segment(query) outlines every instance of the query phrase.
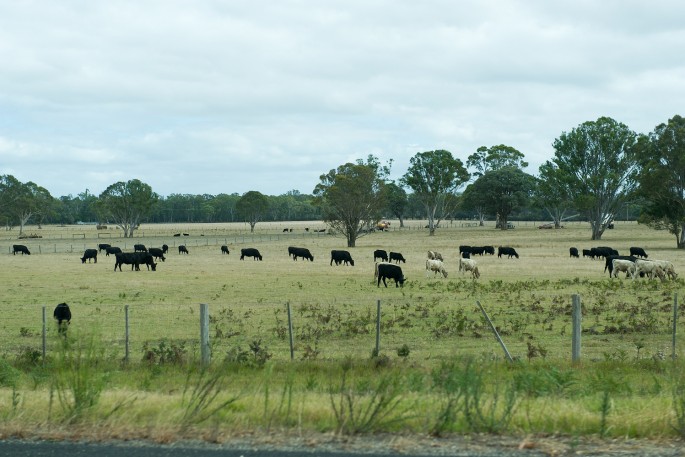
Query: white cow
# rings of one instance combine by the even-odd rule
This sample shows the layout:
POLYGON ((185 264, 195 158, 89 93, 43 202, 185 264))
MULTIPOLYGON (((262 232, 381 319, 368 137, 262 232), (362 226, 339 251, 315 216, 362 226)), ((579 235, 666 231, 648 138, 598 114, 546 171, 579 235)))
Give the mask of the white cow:
POLYGON ((472 273, 472 278, 476 279, 480 277, 480 275, 476 261, 472 259, 468 259, 460 258, 459 265, 459 271, 463 274, 469 271, 472 273))
POLYGON ((665 274, 666 275, 671 279, 675 280, 677 277, 673 263, 669 261, 663 260, 651 260, 651 262, 653 262, 659 265, 662 269, 665 274))
POLYGON ((440 253, 436 251, 427 251, 427 258, 431 260, 437 260, 442 261, 444 260, 441 254, 442 253, 440 253))
POLYGON ((626 277, 630 276, 630 277, 634 278, 636 274, 636 265, 633 261, 629 260, 621 259, 613 259, 612 264, 613 262, 612 276, 617 278, 619 272, 626 272, 626 277))
POLYGON ((444 267, 444 263, 440 260, 430 259, 426 259, 426 276, 429 276, 430 272, 434 272, 434 277, 438 273, 442 273, 443 277, 447 278, 448 274, 444 267))
POLYGON ((636 267, 636 271, 633 277, 639 276, 640 273, 642 273, 646 276, 651 279, 657 277, 663 281, 665 278, 665 273, 663 268, 661 264, 654 261, 638 259, 635 263, 636 267))

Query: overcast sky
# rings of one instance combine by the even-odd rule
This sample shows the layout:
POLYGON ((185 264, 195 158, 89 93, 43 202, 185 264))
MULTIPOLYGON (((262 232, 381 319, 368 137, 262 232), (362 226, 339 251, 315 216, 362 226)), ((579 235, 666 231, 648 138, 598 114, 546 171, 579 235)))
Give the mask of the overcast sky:
POLYGON ((393 158, 392 178, 405 174, 411 157, 420 152, 445 148, 464 162, 479 146, 508 145, 520 150, 531 164, 526 171, 536 175, 540 164, 553 157, 552 141, 582 123, 608 115, 639 133, 647 133, 676 114, 685 115, 685 1, 612 0, 573 1, 345 0, 42 1, 0 0, 0 173, 43 186, 56 198, 88 191, 96 196, 115 182, 139 178, 160 195, 239 193, 255 190, 271 196, 294 190, 311 194, 322 173, 373 154, 383 162, 393 158))

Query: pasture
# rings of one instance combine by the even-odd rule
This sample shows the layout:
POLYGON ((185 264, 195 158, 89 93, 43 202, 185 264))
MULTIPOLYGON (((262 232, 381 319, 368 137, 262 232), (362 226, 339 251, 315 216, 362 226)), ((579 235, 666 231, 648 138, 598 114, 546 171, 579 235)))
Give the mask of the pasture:
MULTIPOLYGON (((519 223, 517 228, 503 232, 491 227, 463 227, 456 221, 429 238, 421 221, 409 221, 405 230, 395 220, 391 231, 367 234, 359 239, 355 248, 346 248, 344 238, 313 231, 321 223, 260 223, 251 235, 244 224, 143 225, 132 240, 103 235, 92 226, 29 228, 26 233, 40 233, 43 238, 23 240, 33 255, 2 255, 0 261, 6 284, 0 302, 6 312, 0 330, 7 350, 38 343, 42 326, 41 307, 47 306, 49 318, 56 303, 69 302, 74 314, 72 328, 95 329, 116 347, 123 342, 124 305, 130 305, 132 359, 140 357, 143 344, 166 339, 183 341, 191 347, 198 342, 200 302, 210 305, 211 324, 210 335, 215 357, 237 346, 246 347, 254 340, 261 340, 279 360, 288 358, 286 303, 291 303, 297 357, 315 356, 326 359, 367 357, 373 348, 377 299, 382 305, 382 348, 389 353, 406 344, 414 358, 421 360, 457 355, 502 354, 475 303, 481 302, 502 334, 512 355, 525 359, 540 349, 549 359, 570 360, 570 306, 572 294, 579 294, 584 308, 582 358, 592 360, 636 354, 638 345, 642 356, 670 354, 673 299, 683 283, 608 278, 603 260, 569 258, 568 249, 608 245, 626 254, 630 246, 644 246, 651 258, 672 260, 677 271, 685 272, 685 263, 671 236, 633 223, 619 223, 597 243, 590 242, 587 223, 572 223, 559 230, 538 230, 535 223, 519 223), (83 251, 104 241, 130 252, 136 242, 152 247, 170 246, 165 262, 158 262, 157 271, 132 271, 130 266, 114 273, 114 257, 100 252, 97 263, 80 263, 83 251), (408 263, 400 265, 408 281, 402 289, 375 285, 373 250, 401 251, 408 263), (476 257, 482 277, 476 281, 458 272, 458 246, 463 245, 513 246, 520 255, 519 259, 485 255, 476 257), (442 252, 449 277, 425 273, 426 251, 442 252), (329 266, 332 249, 349 249, 356 266, 329 266), (290 259, 287 246, 307 247, 315 257, 314 262, 290 259), (239 260, 241 247, 256 247, 265 260, 239 260), (179 244, 187 245, 190 255, 179 255, 179 244), (220 245, 227 244, 231 254, 221 254, 220 245)), ((0 240, 0 249, 8 254, 16 241, 7 236, 0 240)))
MULTIPOLYGON (((212 440, 243 431, 281 429, 359 433, 375 431, 432 433, 467 433, 472 431, 665 438, 685 434, 685 411, 674 410, 671 392, 685 380, 670 359, 674 297, 682 297, 683 279, 664 281, 607 277, 603 260, 569 258, 569 247, 610 246, 625 254, 630 246, 643 246, 651 258, 670 260, 682 276, 685 264, 672 236, 629 222, 620 222, 598 242, 591 242, 587 223, 571 223, 558 230, 539 230, 535 222, 519 223, 508 232, 449 221, 430 238, 422 221, 408 221, 404 230, 393 220, 390 231, 371 233, 358 239, 356 248, 346 248, 344 238, 318 232, 323 223, 259 223, 253 235, 244 224, 143 225, 132 240, 116 237, 116 229, 104 234, 92 226, 29 228, 25 231, 42 237, 17 241, 9 231, 0 236, 0 267, 3 273, 1 338, 3 342, 0 395, 11 400, 12 411, 5 413, 2 430, 6 433, 29 430, 40 435, 42 423, 78 423, 104 426, 88 433, 167 440, 188 433, 212 440), (211 404, 195 404, 187 389, 209 388, 196 368, 199 357, 199 304, 209 304, 212 362, 226 407, 204 417, 211 404), (114 257, 98 254, 98 262, 80 262, 84 250, 105 242, 131 252, 135 243, 157 248, 166 243, 170 250, 155 271, 114 270, 114 257), (75 359, 92 360, 92 372, 85 370, 61 384, 65 347, 58 336, 51 312, 59 302, 68 302, 73 313, 69 342, 95 341, 95 353, 86 347, 75 359), (478 395, 490 405, 493 423, 485 427, 444 408, 468 405, 455 396, 451 378, 458 373, 465 385, 484 386, 478 395), (85 385, 104 385, 97 408, 85 414, 65 407, 59 415, 53 397, 83 378, 85 385), (458 272, 459 245, 512 246, 521 258, 475 257, 482 277, 476 281, 458 272), (407 260, 401 267, 407 280, 403 288, 376 286, 373 250, 400 251, 407 260), (581 295, 583 318, 581 364, 571 365, 571 295, 581 295), (353 425, 342 409, 346 403, 379 408, 385 421, 353 425), (508 364, 475 302, 483 304, 517 363, 508 364), (449 277, 425 276, 426 251, 442 252, 449 277), (331 249, 350 250, 355 266, 329 265, 331 249), (42 306, 48 313, 47 364, 41 366, 42 306), (124 307, 129 308, 131 360, 124 365, 124 307), (287 246, 308 247, 315 261, 291 260, 287 246), (382 308, 380 353, 373 357, 377 301, 382 308), (286 305, 292 310, 295 353, 290 361, 286 305), (239 260, 241 247, 258 248, 264 261, 239 260), (518 407, 505 419, 504 383, 518 407), (32 255, 11 255, 12 244, 26 244, 32 255), (186 246, 190 254, 179 254, 178 245, 186 246), (229 245, 230 255, 220 252, 223 244, 229 245), (8 362, 24 372, 17 375, 8 362), (680 430, 671 426, 682 418, 680 430)), ((682 329, 683 309, 679 305, 678 326, 682 329)), ((62 426, 59 434, 74 436, 62 426)), ((78 391, 63 396, 76 399, 78 391)))

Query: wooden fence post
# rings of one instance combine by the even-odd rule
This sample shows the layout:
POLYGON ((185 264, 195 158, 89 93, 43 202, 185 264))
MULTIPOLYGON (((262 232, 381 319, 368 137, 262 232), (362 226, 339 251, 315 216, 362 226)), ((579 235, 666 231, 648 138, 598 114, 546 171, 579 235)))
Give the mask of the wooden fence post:
POLYGON ((209 333, 209 313, 207 304, 200 304, 200 338, 201 354, 202 364, 205 366, 209 365, 210 361, 209 333))
POLYGON ((489 325, 491 329, 503 350, 505 355, 509 362, 514 362, 506 346, 489 317, 484 308, 478 300, 477 304, 489 325))
POLYGON ((291 360, 295 359, 294 358, 294 349, 293 330, 292 325, 291 310, 290 303, 288 300, 287 305, 287 310, 288 324, 289 334, 290 356, 291 360))
POLYGON ((572 296, 572 362, 576 363, 580 361, 581 351, 581 336, 582 332, 581 323, 582 313, 580 297, 577 293, 572 296))

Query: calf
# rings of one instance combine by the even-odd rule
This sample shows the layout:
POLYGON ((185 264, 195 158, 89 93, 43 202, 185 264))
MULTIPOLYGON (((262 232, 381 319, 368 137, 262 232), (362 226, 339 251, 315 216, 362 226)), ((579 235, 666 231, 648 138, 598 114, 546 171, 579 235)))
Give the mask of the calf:
POLYGON ((223 245, 222 244, 221 249, 222 254, 229 254, 229 250, 227 245, 223 245))
POLYGON ((579 252, 577 248, 576 247, 573 247, 569 248, 570 257, 580 258, 579 257, 579 252))
POLYGON ((162 247, 162 252, 165 254, 167 254, 169 248, 167 244, 163 244, 162 247))
POLYGON ((613 259, 612 264, 613 270, 611 276, 617 278, 619 272, 625 272, 627 277, 635 278, 636 272, 636 263, 630 260, 620 259, 613 259))
POLYGON ((651 279, 657 277, 663 281, 665 278, 664 270, 662 267, 660 262, 655 262, 647 260, 641 259, 637 259, 635 263, 635 267, 636 271, 633 277, 640 275, 640 276, 644 275, 651 279))
POLYGON ((434 272, 434 277, 438 273, 442 274, 444 278, 447 278, 448 273, 444 267, 444 263, 440 260, 434 259, 426 259, 426 276, 429 276, 430 272, 434 272))
POLYGON ((388 255, 386 251, 384 250, 375 250, 374 253, 374 261, 375 263, 376 259, 380 259, 385 262, 388 262, 388 255))
POLYGON ((86 263, 87 259, 89 263, 92 258, 96 264, 97 262, 98 249, 86 249, 82 258, 81 259, 82 263, 86 263))
POLYGON ((406 263, 406 261, 402 254, 397 252, 390 252, 389 255, 389 261, 391 262, 395 261, 398 265, 400 262, 405 263, 406 263))
POLYGON ((593 254, 591 249, 582 249, 582 253, 583 257, 589 257, 593 259, 594 259, 594 254, 593 254))
POLYGON ((184 245, 180 245, 179 244, 178 249, 179 254, 189 254, 189 252, 186 246, 184 245))
POLYGON ((397 265, 392 264, 388 263, 375 263, 375 272, 374 277, 377 278, 377 287, 379 287, 382 280, 385 287, 387 287, 386 279, 394 279, 396 287, 401 286, 403 287, 403 285, 406 280, 404 276, 401 268, 397 265))
POLYGON ((500 258, 504 255, 507 255, 510 259, 513 255, 515 258, 519 258, 519 256, 515 249, 511 247, 499 247, 498 250, 498 258, 500 258))
POLYGON ((105 253, 106 251, 106 256, 108 256, 111 254, 123 253, 122 252, 122 251, 119 247, 111 246, 107 248, 106 247, 105 253))
POLYGON ((28 249, 25 245, 13 245, 13 255, 16 255, 17 252, 21 252, 23 256, 25 253, 26 255, 30 255, 30 251, 28 249))
POLYGON ((134 252, 147 252, 147 248, 142 244, 135 244, 134 247, 134 252))
POLYGON ((106 251, 107 248, 112 246, 110 244, 102 243, 100 244, 98 244, 98 248, 99 252, 106 251))
POLYGON ((609 271, 609 276, 612 277, 613 271, 613 261, 617 259, 620 260, 628 260, 635 263, 636 257, 630 256, 608 255, 605 258, 605 265, 604 272, 609 271))
POLYGON ((150 248, 148 252, 151 256, 164 262, 165 260, 164 253, 162 248, 150 248))
POLYGON ((474 279, 479 279, 480 275, 476 261, 471 259, 467 259, 461 258, 459 262, 459 271, 463 273, 470 271, 474 279))
POLYGON ((336 265, 340 265, 342 263, 346 265, 354 266, 354 262, 349 252, 344 250, 331 250, 331 258, 330 265, 332 265, 334 261, 336 265))
POLYGON ((262 256, 258 250, 254 248, 243 248, 242 250, 241 248, 241 253, 240 260, 244 260, 245 257, 253 257, 253 260, 257 260, 262 261, 262 256))
POLYGON ((66 334, 67 327, 70 323, 72 316, 69 306, 65 303, 61 303, 56 306, 53 312, 53 319, 57 320, 58 326, 58 334, 66 334))
POLYGON ((630 247, 629 252, 630 250, 630 255, 636 257, 640 257, 646 259, 648 256, 642 247, 630 247))

